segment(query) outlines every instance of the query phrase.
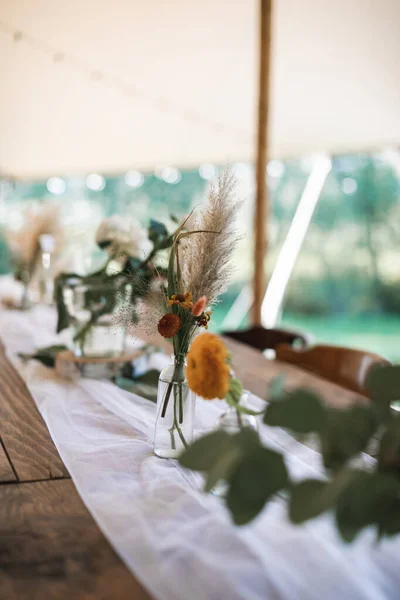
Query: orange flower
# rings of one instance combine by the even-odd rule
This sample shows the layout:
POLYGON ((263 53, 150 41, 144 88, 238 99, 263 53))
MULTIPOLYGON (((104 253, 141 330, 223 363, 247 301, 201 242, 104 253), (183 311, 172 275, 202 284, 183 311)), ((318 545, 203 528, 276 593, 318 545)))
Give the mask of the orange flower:
POLYGON ((175 314, 171 313, 166 313, 160 320, 158 324, 158 330, 161 335, 166 338, 170 338, 177 334, 181 327, 181 320, 179 316, 175 314))
POLYGON ((173 294, 170 299, 167 300, 167 306, 177 305, 183 308, 191 310, 193 306, 192 298, 192 294, 189 292, 187 292, 183 294, 173 294))
POLYGON ((224 398, 229 389, 230 381, 230 368, 227 361, 229 356, 227 348, 219 337, 210 333, 205 333, 195 338, 190 347, 187 357, 186 375, 189 387, 197 394, 205 399, 224 398))
POLYGON ((207 303, 207 297, 205 296, 201 296, 194 304, 192 310, 192 315, 196 317, 200 317, 204 311, 206 307, 207 303))

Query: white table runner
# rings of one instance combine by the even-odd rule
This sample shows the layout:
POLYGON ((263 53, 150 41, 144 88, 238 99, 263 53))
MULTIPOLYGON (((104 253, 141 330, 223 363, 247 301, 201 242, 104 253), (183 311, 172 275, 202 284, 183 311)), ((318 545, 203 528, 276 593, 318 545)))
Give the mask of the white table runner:
MULTIPOLYGON (((182 470, 175 462, 159 459, 152 454, 152 440, 155 418, 155 404, 119 389, 111 383, 84 379, 71 383, 58 379, 52 371, 33 361, 24 366, 16 357, 16 352, 27 352, 60 339, 54 336, 55 315, 52 309, 36 308, 28 313, 0 311, 0 335, 12 360, 26 381, 62 457, 85 504, 110 542, 130 569, 157 600, 290 600, 362 600, 397 599, 400 595, 400 539, 387 540, 376 546, 373 531, 364 532, 354 544, 347 546, 340 541, 328 515, 300 527, 291 525, 286 519, 286 507, 281 500, 273 501, 251 525, 239 529, 233 526, 221 500, 200 493, 198 476, 182 470)), ((262 428, 262 435, 270 445, 285 448, 289 467, 296 476, 312 476, 319 468, 319 456, 277 429, 262 428)), ((221 402, 200 402, 197 407, 197 427, 212 427, 223 406, 221 402)), ((163 356, 153 358, 163 362, 163 356)))

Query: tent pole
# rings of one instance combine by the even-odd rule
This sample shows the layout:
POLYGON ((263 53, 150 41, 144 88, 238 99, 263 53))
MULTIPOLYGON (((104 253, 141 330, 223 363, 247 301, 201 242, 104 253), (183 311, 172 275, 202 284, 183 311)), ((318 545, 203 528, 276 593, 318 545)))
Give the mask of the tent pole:
POLYGON ((259 90, 258 113, 258 128, 256 162, 256 190, 254 224, 255 239, 254 254, 254 269, 253 288, 254 300, 252 308, 252 317, 253 325, 261 325, 261 310, 265 289, 265 277, 264 264, 267 247, 266 224, 269 207, 266 177, 266 169, 268 157, 268 125, 270 62, 272 0, 259 0, 260 4, 259 53, 259 90))

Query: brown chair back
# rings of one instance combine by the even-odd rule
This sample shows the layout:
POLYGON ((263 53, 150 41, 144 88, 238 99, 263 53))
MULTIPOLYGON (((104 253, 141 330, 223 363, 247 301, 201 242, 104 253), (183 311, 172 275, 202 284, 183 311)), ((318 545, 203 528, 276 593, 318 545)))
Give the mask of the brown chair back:
POLYGON ((322 345, 317 345, 307 349, 296 350, 286 343, 277 347, 276 352, 276 359, 285 362, 292 364, 348 389, 367 396, 366 383, 369 372, 379 366, 387 366, 391 363, 379 355, 359 350, 336 346, 322 345))
POLYGON ((262 351, 269 349, 274 349, 280 344, 287 344, 292 345, 297 343, 301 346, 307 346, 307 335, 294 331, 279 329, 266 329, 260 326, 255 326, 247 330, 231 331, 223 333, 223 335, 262 351))

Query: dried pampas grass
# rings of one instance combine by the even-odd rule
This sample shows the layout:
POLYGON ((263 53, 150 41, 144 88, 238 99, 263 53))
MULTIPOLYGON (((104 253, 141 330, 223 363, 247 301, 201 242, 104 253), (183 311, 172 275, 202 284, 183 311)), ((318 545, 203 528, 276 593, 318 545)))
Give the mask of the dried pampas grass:
POLYGON ((55 245, 57 249, 61 246, 62 240, 62 230, 60 222, 60 206, 57 204, 43 202, 39 209, 28 208, 25 213, 25 222, 23 227, 18 231, 7 231, 7 237, 10 248, 13 261, 16 267, 22 267, 27 269, 32 275, 40 255, 40 237, 45 234, 53 235, 55 241, 55 245))
POLYGON ((184 290, 191 292, 195 300, 205 295, 210 305, 216 302, 219 295, 226 290, 233 270, 231 262, 233 252, 239 239, 239 237, 235 224, 241 204, 236 195, 236 181, 231 168, 227 167, 221 173, 216 184, 210 184, 207 201, 203 212, 195 222, 193 231, 202 231, 187 237, 181 251, 181 273, 184 290))

